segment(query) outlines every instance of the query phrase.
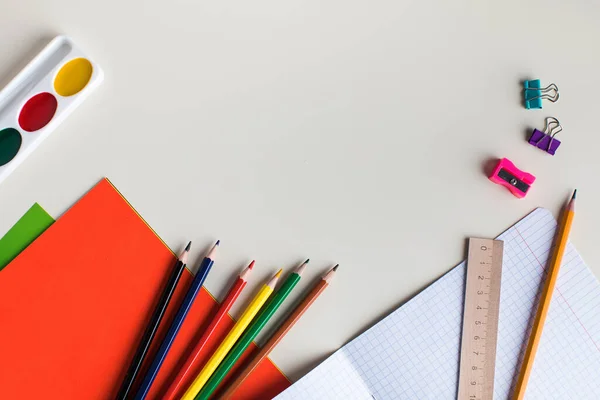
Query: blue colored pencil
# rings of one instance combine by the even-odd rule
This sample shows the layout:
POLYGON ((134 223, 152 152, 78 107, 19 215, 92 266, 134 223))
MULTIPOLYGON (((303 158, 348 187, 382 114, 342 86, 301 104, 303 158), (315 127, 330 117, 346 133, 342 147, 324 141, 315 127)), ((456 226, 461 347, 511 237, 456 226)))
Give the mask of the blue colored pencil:
POLYGON ((194 279, 185 297, 174 318, 173 322, 161 344, 133 400, 141 400, 145 399, 157 375, 159 370, 185 319, 214 262, 216 251, 221 241, 217 241, 211 250, 201 263, 194 279))

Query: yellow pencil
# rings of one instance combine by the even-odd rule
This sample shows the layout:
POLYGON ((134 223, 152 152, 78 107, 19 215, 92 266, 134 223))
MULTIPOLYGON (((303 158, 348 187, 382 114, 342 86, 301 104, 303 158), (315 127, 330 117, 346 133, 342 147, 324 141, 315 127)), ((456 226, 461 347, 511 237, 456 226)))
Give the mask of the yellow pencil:
POLYGON ((255 316, 273 292, 276 284, 283 270, 279 270, 268 283, 264 285, 244 311, 240 318, 206 364, 194 381, 180 400, 193 400, 208 380, 231 349, 255 316))
POLYGON ((535 320, 530 335, 528 344, 521 368, 520 373, 515 392, 514 400, 523 400, 530 375, 546 318, 547 316, 562 260, 567 244, 575 211, 576 189, 571 199, 564 212, 561 224, 558 228, 554 250, 551 263, 548 272, 543 292, 542 292, 535 320))

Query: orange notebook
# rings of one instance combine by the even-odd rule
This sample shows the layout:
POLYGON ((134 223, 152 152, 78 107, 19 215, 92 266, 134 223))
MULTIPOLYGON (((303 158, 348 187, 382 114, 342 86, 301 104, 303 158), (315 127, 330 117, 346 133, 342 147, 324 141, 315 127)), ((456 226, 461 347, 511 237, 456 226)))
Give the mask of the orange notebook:
MULTIPOLYGON (((84 399, 89 400, 114 398, 160 292, 176 257, 107 180, 102 180, 2 271, 0 278, 0 399, 84 399)), ((204 288, 199 294, 153 386, 149 399, 158 399, 176 370, 177 364, 193 346, 191 339, 199 335, 217 308, 217 303, 204 288)), ((235 396, 240 399, 270 399, 291 384, 272 362, 267 359, 235 396)), ((161 339, 192 279, 191 273, 185 271, 156 338, 161 339)), ((229 319, 220 328, 221 338, 233 322, 229 319)), ((216 336, 212 348, 219 344, 216 336)))

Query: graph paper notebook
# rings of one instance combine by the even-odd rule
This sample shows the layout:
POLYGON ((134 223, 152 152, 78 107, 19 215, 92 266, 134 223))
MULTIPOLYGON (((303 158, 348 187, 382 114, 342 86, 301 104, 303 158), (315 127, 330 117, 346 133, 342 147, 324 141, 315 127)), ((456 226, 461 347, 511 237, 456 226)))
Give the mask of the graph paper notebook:
MULTIPOLYGON (((342 348, 279 396, 276 400, 297 399, 456 399, 458 380, 462 315, 466 264, 462 263, 390 315, 342 348)), ((560 273, 526 395, 526 399, 600 399, 600 285, 573 246, 569 244, 560 273)), ((537 294, 542 282, 557 223, 549 211, 538 209, 497 238, 505 241, 495 381, 495 399, 509 399, 515 383, 536 306, 537 294)))

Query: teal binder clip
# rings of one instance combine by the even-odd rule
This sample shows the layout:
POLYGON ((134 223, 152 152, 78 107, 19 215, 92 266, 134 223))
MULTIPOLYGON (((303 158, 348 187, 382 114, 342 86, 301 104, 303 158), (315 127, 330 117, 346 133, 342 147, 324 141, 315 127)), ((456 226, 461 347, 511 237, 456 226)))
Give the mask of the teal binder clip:
POLYGON ((524 89, 524 101, 526 109, 541 109, 543 99, 555 102, 559 99, 559 94, 558 87, 553 83, 544 88, 541 87, 540 80, 532 80, 524 81, 523 85, 524 89))

